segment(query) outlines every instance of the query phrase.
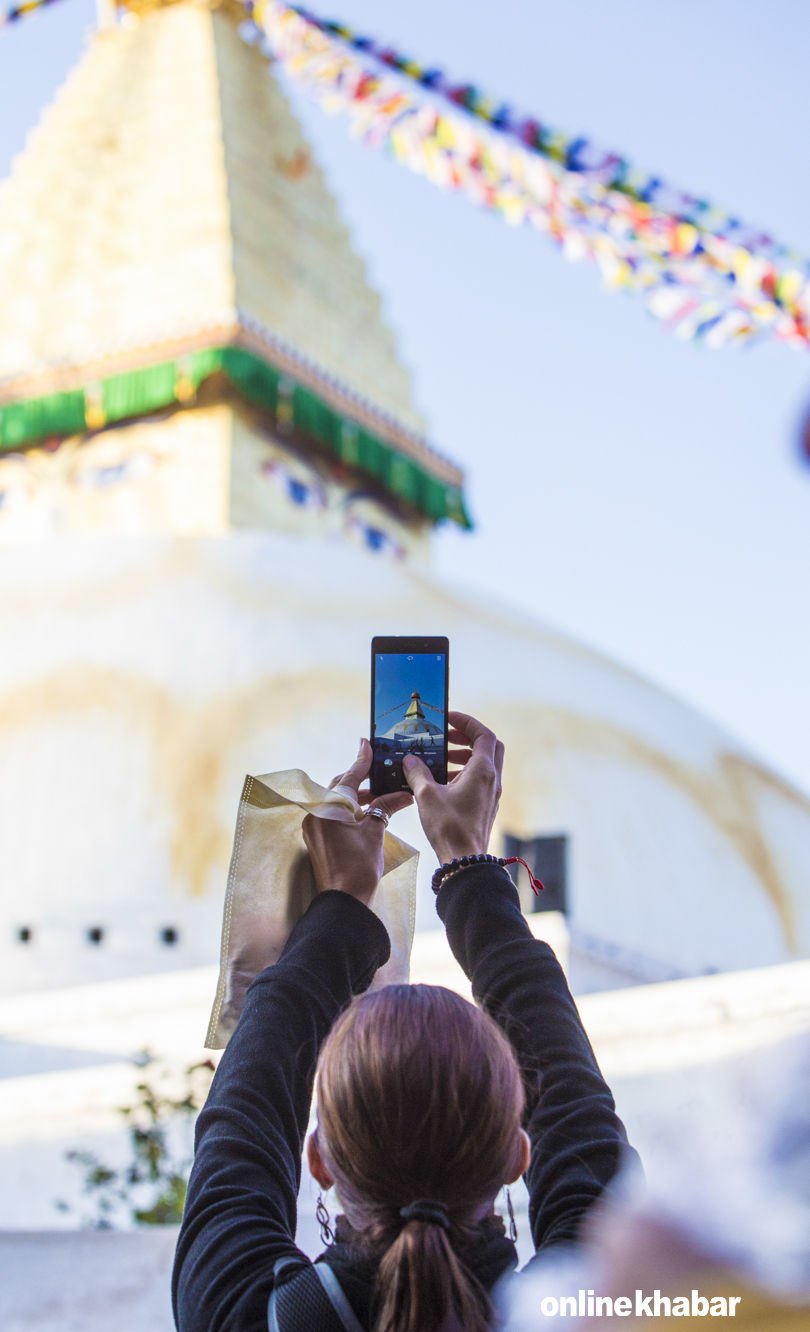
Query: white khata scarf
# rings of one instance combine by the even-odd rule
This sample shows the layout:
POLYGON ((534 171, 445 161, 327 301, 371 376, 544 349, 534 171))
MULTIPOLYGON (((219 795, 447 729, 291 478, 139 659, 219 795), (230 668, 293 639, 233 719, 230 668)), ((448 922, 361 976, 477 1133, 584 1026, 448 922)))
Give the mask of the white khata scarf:
MULTIPOLYGON (((257 777, 246 776, 241 796, 224 907, 219 981, 206 1039, 206 1049, 224 1048, 240 1017, 247 989, 257 974, 278 960, 291 931, 316 895, 314 876, 301 831, 305 814, 351 822, 364 816, 352 788, 340 785, 329 790, 312 781, 303 771, 294 769, 257 777)), ((408 981, 415 916, 416 877, 418 852, 386 829, 384 844, 384 872, 371 907, 387 929, 391 942, 391 958, 376 974, 371 988, 408 981)))

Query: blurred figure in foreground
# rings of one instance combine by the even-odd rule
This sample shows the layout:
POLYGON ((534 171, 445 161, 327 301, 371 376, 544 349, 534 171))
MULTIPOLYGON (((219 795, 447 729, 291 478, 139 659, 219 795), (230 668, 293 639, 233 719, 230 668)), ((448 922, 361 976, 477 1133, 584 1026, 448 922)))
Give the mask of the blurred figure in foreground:
POLYGON ((581 1243, 538 1260, 522 1281, 502 1286, 501 1307, 507 1332, 554 1332, 559 1329, 640 1328, 651 1318, 680 1318, 677 1328, 717 1326, 706 1319, 734 1317, 734 1326, 747 1332, 807 1332, 810 1327, 810 1035, 802 1035, 742 1062, 742 1075, 723 1105, 720 1136, 702 1122, 684 1123, 655 1160, 645 1161, 650 1182, 633 1179, 592 1211, 581 1243))

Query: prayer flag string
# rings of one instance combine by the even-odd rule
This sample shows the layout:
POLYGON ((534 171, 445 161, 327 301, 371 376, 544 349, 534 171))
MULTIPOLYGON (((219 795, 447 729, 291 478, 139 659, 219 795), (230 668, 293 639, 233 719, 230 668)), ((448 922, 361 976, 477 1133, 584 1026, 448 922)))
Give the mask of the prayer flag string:
POLYGON ((3 13, 0 13, 0 29, 15 22, 20 19, 45 6, 56 2, 56 0, 24 0, 24 3, 19 4, 3 13))
MULTIPOLYGON (((511 226, 528 223, 557 242, 567 260, 595 260, 607 289, 623 289, 641 295, 649 311, 682 340, 701 340, 713 348, 769 336, 801 348, 810 342, 810 266, 800 256, 700 199, 669 188, 662 180, 634 169, 624 157, 602 150, 585 138, 567 136, 486 97, 474 85, 453 83, 440 70, 423 67, 395 50, 278 0, 244 0, 247 19, 240 29, 245 41, 256 42, 331 113, 348 115, 352 132, 370 145, 388 150, 398 161, 440 188, 459 191, 478 205, 500 214, 511 226)), ((25 0, 0 16, 1 29, 56 0, 25 0)))
POLYGON ((769 335, 800 348, 810 342, 810 267, 800 256, 699 199, 673 190, 659 179, 634 170, 623 157, 602 151, 585 138, 569 138, 490 100, 471 85, 455 85, 438 70, 429 69, 340 25, 326 22, 278 0, 247 0, 248 20, 240 29, 246 41, 256 42, 331 113, 349 115, 351 131, 371 146, 387 149, 400 163, 443 189, 457 190, 514 226, 528 223, 557 242, 568 260, 595 260, 607 287, 641 294, 649 311, 682 340, 701 340, 714 348, 769 335))

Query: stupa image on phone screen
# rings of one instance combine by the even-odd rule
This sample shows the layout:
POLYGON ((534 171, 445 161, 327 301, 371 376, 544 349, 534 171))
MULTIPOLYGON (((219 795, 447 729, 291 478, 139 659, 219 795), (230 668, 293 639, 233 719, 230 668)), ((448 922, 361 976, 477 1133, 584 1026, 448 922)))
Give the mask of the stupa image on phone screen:
POLYGON ((435 773, 437 780, 446 781, 446 741, 445 734, 446 656, 440 653, 375 654, 375 672, 373 746, 373 785, 379 789, 399 790, 405 785, 402 768, 402 758, 409 753, 417 754, 435 773))

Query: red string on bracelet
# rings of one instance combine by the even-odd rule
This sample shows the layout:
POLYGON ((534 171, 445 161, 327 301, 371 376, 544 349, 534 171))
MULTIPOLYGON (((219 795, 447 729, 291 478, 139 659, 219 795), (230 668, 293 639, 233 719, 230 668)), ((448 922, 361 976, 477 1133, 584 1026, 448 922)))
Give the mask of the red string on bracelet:
POLYGON ((513 856, 505 859, 501 862, 505 865, 519 863, 524 866, 529 876, 531 887, 537 896, 539 892, 544 890, 544 886, 542 882, 533 875, 527 863, 521 857, 513 856))

